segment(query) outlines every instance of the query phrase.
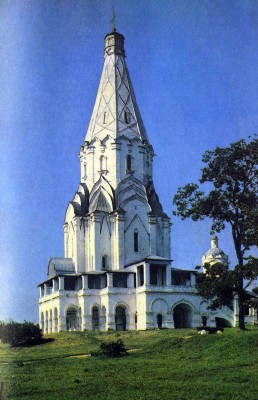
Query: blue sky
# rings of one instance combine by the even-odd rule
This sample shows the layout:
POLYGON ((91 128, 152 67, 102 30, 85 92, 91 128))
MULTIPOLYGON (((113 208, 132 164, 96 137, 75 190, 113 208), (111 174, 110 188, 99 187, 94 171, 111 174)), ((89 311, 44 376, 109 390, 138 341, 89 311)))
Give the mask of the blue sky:
MULTIPOLYGON (((62 228, 66 206, 73 196, 79 182, 79 162, 77 155, 85 134, 93 106, 103 64, 103 38, 111 29, 112 4, 116 7, 118 31, 124 35, 128 67, 144 123, 156 154, 154 165, 154 177, 156 189, 166 212, 172 216, 172 199, 178 187, 190 182, 196 182, 200 176, 201 158, 204 151, 225 145, 258 132, 258 2, 254 0, 201 0, 122 0, 112 1, 100 0, 2 0, 0 6, 0 78, 0 135, 1 139, 0 178, 1 189, 0 204, 1 217, 0 232, 1 272, 0 319, 31 320, 37 322, 38 283, 45 280, 49 258, 53 256, 63 256, 63 233, 62 228)), ((210 246, 209 234, 211 223, 207 221, 198 222, 182 221, 173 217, 171 238, 173 266, 184 268, 193 268, 200 263, 201 256, 210 246)), ((236 262, 230 231, 226 230, 219 235, 219 245, 230 256, 232 266, 236 262)))

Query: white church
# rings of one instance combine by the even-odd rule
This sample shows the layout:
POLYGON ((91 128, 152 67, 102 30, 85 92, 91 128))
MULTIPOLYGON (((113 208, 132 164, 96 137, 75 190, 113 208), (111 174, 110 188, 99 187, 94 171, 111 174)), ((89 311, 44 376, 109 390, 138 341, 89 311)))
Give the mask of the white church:
MULTIPOLYGON (((196 271, 182 270, 171 267, 170 241, 171 222, 169 217, 164 213, 153 184, 152 169, 154 152, 143 124, 125 61, 124 37, 114 30, 105 36, 104 55, 104 64, 96 99, 85 139, 80 149, 80 162, 81 180, 73 199, 68 205, 65 213, 64 232, 64 258, 50 258, 47 279, 40 284, 39 313, 40 326, 44 333, 72 330, 143 330, 157 328, 172 328, 195 327, 202 325, 214 326, 223 322, 232 326, 236 325, 238 319, 237 300, 232 300, 232 308, 226 307, 216 311, 207 310, 208 302, 199 296, 195 285, 196 271)), ((203 257, 202 262, 215 262, 228 263, 227 257, 218 247, 218 240, 213 236, 210 250, 203 257)), ((247 320, 253 320, 254 315, 247 315, 247 320)))

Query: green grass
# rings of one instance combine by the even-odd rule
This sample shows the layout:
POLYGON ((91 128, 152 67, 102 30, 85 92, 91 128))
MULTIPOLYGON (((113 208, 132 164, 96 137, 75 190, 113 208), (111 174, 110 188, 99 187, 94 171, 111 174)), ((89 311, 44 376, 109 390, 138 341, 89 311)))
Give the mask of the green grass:
POLYGON ((258 396, 258 330, 253 329, 243 332, 233 329, 228 329, 221 335, 216 334, 203 336, 198 335, 196 330, 169 330, 119 333, 115 332, 97 333, 92 332, 76 333, 63 333, 46 336, 56 340, 30 348, 11 348, 6 345, 0 345, 0 381, 4 381, 4 393, 6 399, 18 400, 73 400, 77 399, 98 400, 198 400, 257 400, 258 396), (113 341, 121 338, 130 351, 128 356, 117 359, 103 359, 96 357, 69 357, 77 355, 87 355, 97 350, 101 341, 113 341))

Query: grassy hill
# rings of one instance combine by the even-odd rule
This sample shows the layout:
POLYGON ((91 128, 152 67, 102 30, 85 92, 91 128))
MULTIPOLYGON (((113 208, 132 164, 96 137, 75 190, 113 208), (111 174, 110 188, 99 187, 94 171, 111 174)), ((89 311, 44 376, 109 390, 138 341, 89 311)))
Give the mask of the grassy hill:
POLYGON ((194 329, 182 330, 140 331, 126 332, 81 332, 53 334, 45 337, 53 340, 39 346, 28 348, 10 348, 6 345, 0 344, 0 381, 5 381, 4 393, 6 399, 18 400, 73 400, 77 399, 98 400, 167 400, 258 400, 258 330, 254 328, 244 332, 231 328, 226 330, 222 335, 217 334, 201 336, 194 329), (91 352, 97 350, 101 341, 110 341, 122 339, 129 350, 128 356, 117 359, 104 359, 88 356, 91 352))

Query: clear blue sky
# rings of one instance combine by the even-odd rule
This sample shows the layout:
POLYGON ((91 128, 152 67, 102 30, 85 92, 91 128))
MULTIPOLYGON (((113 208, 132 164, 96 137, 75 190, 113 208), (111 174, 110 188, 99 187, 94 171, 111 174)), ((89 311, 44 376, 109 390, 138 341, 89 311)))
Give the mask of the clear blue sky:
MULTIPOLYGON (((124 35, 128 66, 145 126, 156 153, 154 165, 155 186, 166 212, 172 216, 172 199, 178 187, 192 181, 196 182, 200 176, 201 158, 205 150, 212 149, 217 145, 224 146, 258 131, 258 2, 254 0, 123 0, 0 0, 0 73, 1 81, 0 92, 1 182, 0 209, 1 213, 0 236, 1 272, 0 319, 31 320, 37 322, 38 283, 45 280, 49 258, 53 256, 63 256, 63 223, 65 210, 79 183, 79 162, 77 155, 85 134, 95 98, 103 63, 103 38, 111 29, 112 4, 115 4, 117 15, 116 29, 124 35)), ((210 222, 182 221, 174 218, 171 235, 173 266, 184 268, 193 268, 200 263, 201 256, 210 246, 209 238, 210 222)), ((229 256, 233 266, 235 261, 233 245, 228 231, 219 234, 220 246, 229 256)))

